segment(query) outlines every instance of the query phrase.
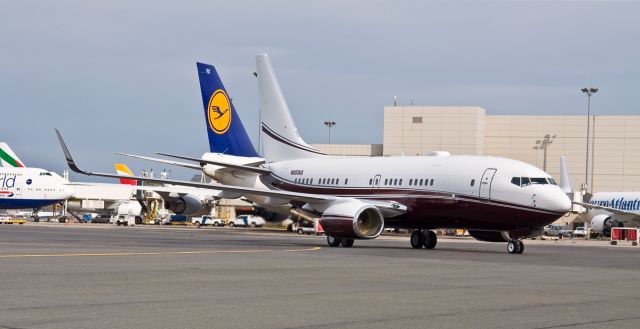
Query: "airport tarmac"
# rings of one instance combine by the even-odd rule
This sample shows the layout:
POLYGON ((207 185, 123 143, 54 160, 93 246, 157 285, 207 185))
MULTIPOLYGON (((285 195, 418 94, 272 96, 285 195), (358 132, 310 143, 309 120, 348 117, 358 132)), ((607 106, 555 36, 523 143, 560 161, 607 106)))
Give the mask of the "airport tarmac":
POLYGON ((505 243, 485 243, 467 239, 442 239, 435 250, 412 250, 406 237, 384 237, 370 241, 356 241, 354 248, 328 248, 324 238, 269 231, 224 228, 122 227, 111 225, 29 223, 25 225, 0 225, 0 328, 418 328, 637 328, 640 321, 640 247, 608 246, 604 241, 565 240, 561 241, 526 241, 525 255, 509 255, 505 243))

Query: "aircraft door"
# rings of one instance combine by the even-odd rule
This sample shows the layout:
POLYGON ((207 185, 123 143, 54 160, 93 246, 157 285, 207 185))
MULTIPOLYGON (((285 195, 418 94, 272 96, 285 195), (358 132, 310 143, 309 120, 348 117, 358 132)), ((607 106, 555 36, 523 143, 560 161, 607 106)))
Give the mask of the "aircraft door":
POLYGON ((480 182, 479 191, 479 197, 482 198, 490 199, 491 197, 491 187, 494 176, 497 170, 498 169, 491 168, 487 168, 484 172, 482 178, 480 182))
POLYGON ((380 185, 381 179, 381 175, 379 174, 377 175, 375 175, 371 180, 371 182, 370 187, 372 191, 374 191, 378 190, 380 185))

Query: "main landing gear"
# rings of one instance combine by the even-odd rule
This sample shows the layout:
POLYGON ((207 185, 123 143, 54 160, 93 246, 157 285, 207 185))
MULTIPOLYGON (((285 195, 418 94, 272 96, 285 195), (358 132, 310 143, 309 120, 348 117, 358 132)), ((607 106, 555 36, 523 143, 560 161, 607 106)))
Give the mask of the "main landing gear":
POLYGON ((524 245, 522 241, 517 239, 513 239, 509 241, 507 245, 507 249, 510 254, 522 254, 524 251, 524 245))
POLYGON ((354 243, 354 239, 344 238, 338 238, 331 236, 327 235, 327 242, 330 247, 337 247, 341 246, 347 248, 348 248, 352 247, 354 243))
POLYGON ((412 233, 410 240, 410 243, 413 248, 418 249, 424 247, 427 249, 434 249, 437 243, 437 238, 436 234, 432 231, 428 230, 417 230, 412 233))

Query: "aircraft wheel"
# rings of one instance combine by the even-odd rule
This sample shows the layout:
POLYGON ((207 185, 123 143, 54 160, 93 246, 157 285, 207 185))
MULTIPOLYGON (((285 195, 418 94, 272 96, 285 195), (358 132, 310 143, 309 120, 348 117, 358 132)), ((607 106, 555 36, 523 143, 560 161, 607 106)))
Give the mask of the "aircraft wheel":
POLYGON ((522 254, 524 252, 525 246, 524 248, 524 244, 523 242, 519 240, 518 243, 519 241, 519 249, 517 253, 520 254, 522 254))
POLYGON ((196 228, 200 228, 201 227, 201 223, 198 221, 197 221, 193 224, 195 224, 196 228))
POLYGON ((354 239, 344 239, 341 241, 341 245, 346 248, 348 248, 352 247, 354 243, 354 239))
POLYGON ((424 233, 420 230, 417 230, 412 233, 410 240, 410 245, 411 243, 412 248, 417 249, 421 248, 424 245, 426 237, 424 233))
POLYGON ((427 249, 434 249, 437 243, 437 235, 432 231, 428 231, 428 232, 425 239, 424 246, 427 249))
POLYGON ((327 238, 327 242, 330 247, 338 247, 341 243, 341 239, 333 237, 328 235, 327 238))
POLYGON ((519 253, 520 248, 520 244, 519 241, 515 240, 512 240, 508 242, 507 249, 510 254, 515 254, 519 253))

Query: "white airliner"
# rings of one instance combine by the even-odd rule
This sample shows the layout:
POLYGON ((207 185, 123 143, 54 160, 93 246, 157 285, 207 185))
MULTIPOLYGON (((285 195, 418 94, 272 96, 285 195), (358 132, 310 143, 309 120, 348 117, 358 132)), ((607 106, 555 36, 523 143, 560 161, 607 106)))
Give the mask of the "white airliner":
MULTIPOLYGON (((575 201, 572 203, 585 207, 586 211, 578 215, 586 220, 590 220, 592 231, 606 236, 611 234, 611 227, 640 227, 640 192, 598 192, 591 194, 587 194, 587 202, 575 201)), ((565 159, 562 156, 560 165, 561 173, 561 181, 565 181, 570 182, 570 177, 565 159)), ((573 191, 572 187, 569 184, 564 190, 573 191)))
POLYGON ((2 165, 0 168, 0 209, 25 209, 27 208, 36 209, 59 203, 67 199, 73 195, 73 190, 66 185, 67 182, 60 176, 53 172, 37 168, 28 168, 24 164, 15 154, 6 143, 0 143, 0 161, 2 165))
MULTIPOLYGON (((261 102, 262 136, 266 162, 261 168, 261 181, 272 190, 226 185, 213 185, 181 181, 134 177, 141 180, 222 190, 231 193, 260 195, 267 197, 268 203, 276 205, 290 203, 317 214, 328 236, 327 241, 330 246, 352 247, 355 239, 372 239, 379 236, 384 227, 417 229, 412 235, 410 241, 413 248, 434 248, 437 242, 435 233, 431 230, 437 228, 467 228, 472 236, 483 241, 506 241, 509 253, 522 253, 524 246, 520 239, 541 234, 543 227, 566 213, 571 207, 570 199, 547 173, 531 165, 510 159, 482 156, 450 156, 440 153, 436 156, 410 157, 337 157, 324 155, 304 142, 298 133, 268 58, 265 54, 257 56, 257 74, 261 102)), ((58 135, 70 169, 88 175, 121 178, 117 175, 84 171, 77 166, 58 131, 58 135)))
POLYGON ((606 235, 609 235, 612 227, 640 227, 640 192, 598 192, 593 194, 588 203, 576 202, 589 210, 584 215, 591 219, 591 227, 592 231, 606 235))

